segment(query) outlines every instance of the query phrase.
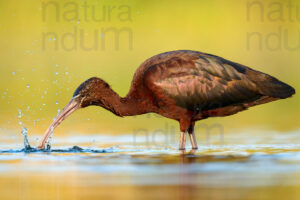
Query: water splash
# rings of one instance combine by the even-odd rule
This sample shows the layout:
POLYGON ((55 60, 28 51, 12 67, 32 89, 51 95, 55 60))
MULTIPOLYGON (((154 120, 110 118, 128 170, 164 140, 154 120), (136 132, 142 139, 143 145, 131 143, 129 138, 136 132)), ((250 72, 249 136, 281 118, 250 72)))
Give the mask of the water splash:
POLYGON ((53 131, 53 127, 51 126, 50 130, 50 134, 47 140, 46 145, 46 150, 49 151, 51 150, 51 146, 53 131))
POLYGON ((113 148, 102 149, 98 149, 82 148, 78 146, 72 146, 74 147, 66 148, 61 148, 48 150, 29 147, 28 149, 22 148, 24 149, 5 149, 7 150, 0 149, 0 153, 40 153, 112 153, 123 152, 124 150, 113 148))
POLYGON ((47 141, 46 148, 47 149, 40 149, 32 147, 31 148, 28 138, 28 134, 27 136, 28 131, 26 127, 22 126, 22 130, 21 133, 24 137, 24 148, 22 149, 10 149, 4 150, 0 149, 0 153, 23 153, 21 152, 28 153, 34 153, 45 152, 52 153, 50 152, 57 153, 111 153, 121 151, 113 148, 103 149, 91 149, 89 148, 85 149, 78 146, 74 146, 70 148, 62 149, 51 149, 51 142, 52 138, 53 128, 51 128, 51 133, 47 141))
POLYGON ((24 150, 26 151, 27 150, 31 150, 32 149, 29 143, 27 133, 27 128, 23 126, 22 128, 22 132, 21 133, 24 137, 24 150))

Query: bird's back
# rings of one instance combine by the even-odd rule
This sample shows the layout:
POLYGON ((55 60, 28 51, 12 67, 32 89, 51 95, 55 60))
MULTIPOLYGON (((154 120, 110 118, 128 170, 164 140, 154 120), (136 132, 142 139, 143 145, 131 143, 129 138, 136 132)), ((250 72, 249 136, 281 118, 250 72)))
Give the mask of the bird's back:
POLYGON ((157 99, 163 99, 173 103, 182 108, 194 111, 196 110, 201 111, 209 110, 236 105, 243 105, 245 107, 267 102, 269 102, 264 99, 268 98, 272 100, 291 97, 296 91, 290 86, 269 75, 252 69, 241 64, 235 63, 217 56, 194 51, 183 50, 181 51, 174 51, 160 54, 147 59, 137 70, 133 79, 131 93, 137 88, 141 87, 149 89, 157 99))

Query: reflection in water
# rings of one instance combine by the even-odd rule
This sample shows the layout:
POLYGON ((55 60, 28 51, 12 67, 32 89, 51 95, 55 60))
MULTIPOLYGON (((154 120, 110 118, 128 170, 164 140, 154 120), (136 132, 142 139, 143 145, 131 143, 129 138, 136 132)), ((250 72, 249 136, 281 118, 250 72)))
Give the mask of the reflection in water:
MULTIPOLYGON (((0 146, 0 184, 1 190, 0 199, 20 199, 20 193, 23 199, 97 199, 101 198, 118 199, 152 199, 156 198, 171 199, 282 199, 283 195, 287 199, 298 199, 300 195, 300 145, 296 137, 298 135, 293 133, 280 137, 281 143, 277 143, 279 137, 268 135, 260 136, 259 141, 254 139, 255 135, 236 136, 240 141, 238 145, 228 134, 224 146, 214 142, 210 145, 200 144, 200 149, 196 151, 187 149, 186 153, 177 150, 177 142, 167 147, 148 146, 142 143, 132 145, 129 135, 123 137, 115 136, 91 136, 92 142, 87 140, 88 136, 75 136, 64 138, 54 137, 52 149, 42 151, 35 148, 16 148, 13 141, 3 137, 0 146), (18 195, 13 191, 19 190, 18 195)), ((39 142, 29 138, 32 143, 39 142)))

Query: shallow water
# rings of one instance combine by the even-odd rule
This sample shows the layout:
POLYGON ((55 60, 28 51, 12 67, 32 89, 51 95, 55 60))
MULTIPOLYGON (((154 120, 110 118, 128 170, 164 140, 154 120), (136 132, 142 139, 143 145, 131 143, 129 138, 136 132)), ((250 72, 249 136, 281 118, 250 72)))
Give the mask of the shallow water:
MULTIPOLYGON (((189 150, 182 152, 177 150, 177 141, 166 144, 162 136, 155 144, 145 142, 143 137, 135 138, 137 142, 133 144, 133 135, 125 135, 113 136, 97 134, 93 135, 54 136, 51 149, 42 151, 34 148, 24 148, 22 136, 1 136, 0 153, 0 199, 98 199, 102 198, 117 199, 200 199, 300 199, 300 134, 296 132, 289 133, 259 132, 248 133, 226 134, 221 141, 218 135, 211 136, 209 141, 203 139, 199 141, 199 150, 195 152, 189 150)), ((38 142, 36 135, 28 138, 32 146, 37 146, 38 142)))

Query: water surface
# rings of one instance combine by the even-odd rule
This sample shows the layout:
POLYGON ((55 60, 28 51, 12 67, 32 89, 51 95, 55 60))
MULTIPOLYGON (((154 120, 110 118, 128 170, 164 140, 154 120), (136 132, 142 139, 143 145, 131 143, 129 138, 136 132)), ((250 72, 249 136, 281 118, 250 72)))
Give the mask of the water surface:
POLYGON ((2 136, 0 148, 0 184, 1 188, 0 199, 97 199, 101 198, 118 199, 201 199, 300 199, 300 138, 298 132, 286 133, 255 133, 226 134, 221 143, 219 136, 212 136, 209 142, 204 140, 199 141, 199 150, 195 152, 188 150, 184 152, 177 151, 177 141, 167 145, 163 139, 154 145, 150 143, 145 143, 142 137, 133 143, 132 135, 125 135, 113 136, 101 134, 93 135, 54 136, 51 149, 42 151, 33 148, 39 143, 36 136, 29 137, 33 149, 24 148, 22 136, 2 136))

